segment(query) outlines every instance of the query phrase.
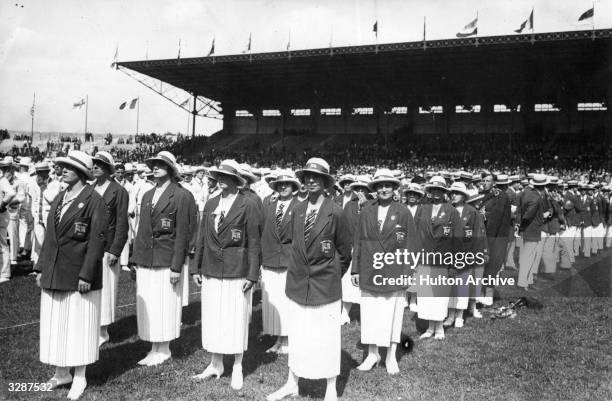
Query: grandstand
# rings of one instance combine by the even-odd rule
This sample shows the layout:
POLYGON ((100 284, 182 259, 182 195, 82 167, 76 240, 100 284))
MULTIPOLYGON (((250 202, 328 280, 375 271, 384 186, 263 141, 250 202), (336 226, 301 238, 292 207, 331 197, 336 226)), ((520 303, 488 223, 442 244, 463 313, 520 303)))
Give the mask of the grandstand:
POLYGON ((607 106, 612 95, 612 29, 596 30, 469 38, 303 50, 298 51, 176 59, 117 62, 117 68, 130 71, 181 89, 201 99, 206 98, 210 107, 223 115, 225 135, 269 135, 294 136, 358 134, 378 135, 384 138, 394 134, 405 136, 424 134, 504 134, 511 135, 556 133, 567 134, 608 134, 612 125, 612 111, 607 106))

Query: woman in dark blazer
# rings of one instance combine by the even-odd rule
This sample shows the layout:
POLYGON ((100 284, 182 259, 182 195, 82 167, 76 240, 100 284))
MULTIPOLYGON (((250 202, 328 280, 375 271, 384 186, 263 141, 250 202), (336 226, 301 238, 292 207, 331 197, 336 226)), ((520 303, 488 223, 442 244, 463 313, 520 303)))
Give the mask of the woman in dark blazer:
POLYGON ((457 328, 463 327, 464 320, 463 313, 468 307, 470 295, 470 286, 468 282, 470 277, 475 278, 482 279, 482 271, 484 271, 484 264, 488 255, 487 244, 487 240, 485 231, 484 220, 481 213, 466 201, 471 197, 464 183, 460 182, 455 182, 450 186, 451 201, 453 205, 457 210, 460 216, 462 224, 463 234, 462 240, 459 244, 459 251, 467 254, 471 254, 477 257, 473 259, 474 265, 462 265, 455 269, 450 269, 449 274, 462 281, 462 283, 453 286, 448 308, 448 315, 443 324, 446 327, 454 325, 457 328))
POLYGON ((133 252, 130 262, 135 265, 137 286, 137 312, 138 334, 141 339, 152 342, 152 348, 148 355, 137 363, 150 366, 159 364, 171 357, 169 342, 179 337, 182 311, 182 291, 181 272, 189 249, 191 212, 196 209, 193 207, 194 199, 191 193, 178 185, 178 170, 175 158, 170 152, 162 151, 155 157, 149 159, 145 162, 152 170, 156 186, 145 194, 142 200, 139 227, 134 243, 133 252))
POLYGON ((308 199, 297 206, 293 214, 292 225, 292 257, 287 273, 286 294, 290 301, 289 346, 289 374, 286 384, 266 398, 271 401, 298 394, 298 377, 310 379, 327 379, 325 401, 337 400, 336 379, 340 372, 341 340, 340 316, 341 312, 341 278, 350 266, 352 241, 348 220, 341 207, 336 204, 331 197, 326 197, 324 191, 332 186, 334 181, 329 172, 329 166, 325 160, 318 158, 311 158, 303 169, 297 171, 296 175, 308 190, 308 199))
POLYGON ((115 171, 113 156, 109 153, 101 150, 93 157, 93 176, 96 181, 93 187, 99 195, 103 197, 106 206, 107 218, 106 242, 104 250, 103 265, 103 284, 101 300, 101 314, 100 345, 109 340, 108 326, 115 321, 118 280, 120 275, 120 267, 118 261, 124 246, 128 238, 128 208, 129 196, 127 190, 110 177, 115 171))
POLYGON ((269 335, 277 336, 277 341, 267 352, 287 354, 288 318, 288 300, 285 293, 286 276, 291 256, 291 222, 293 213, 299 202, 293 194, 301 186, 292 170, 279 171, 277 177, 268 184, 277 196, 264 203, 263 210, 264 216, 261 242, 262 256, 262 270, 261 274, 263 333, 269 335))
POLYGON ((213 376, 218 377, 223 374, 223 354, 233 354, 235 358, 232 372, 231 387, 237 391, 243 387, 242 358, 248 344, 248 331, 251 311, 252 287, 259 277, 260 257, 260 216, 258 206, 250 199, 239 191, 239 186, 244 185, 244 179, 240 176, 238 164, 233 160, 225 160, 215 169, 211 169, 210 173, 218 182, 221 194, 207 201, 200 226, 200 233, 194 266, 198 269, 194 276, 194 281, 202 287, 202 347, 212 353, 211 362, 205 370, 194 378, 203 379, 213 376))
POLYGON ((429 328, 420 338, 429 338, 435 335, 435 339, 444 339, 443 321, 446 317, 450 292, 450 287, 441 285, 441 282, 434 282, 448 276, 449 269, 454 267, 444 255, 453 254, 460 249, 460 241, 463 235, 463 229, 460 216, 456 209, 445 200, 445 195, 448 191, 444 178, 440 176, 435 176, 424 186, 432 203, 423 204, 419 207, 414 218, 423 251, 423 257, 427 256, 426 260, 417 267, 417 298, 418 318, 429 321, 429 328), (426 279, 427 277, 431 278, 430 284, 421 284, 421 278, 426 279))
POLYGON ((362 210, 354 238, 352 269, 352 282, 361 289, 361 344, 368 344, 368 356, 357 369, 367 371, 380 362, 379 347, 388 347, 386 355, 386 369, 389 374, 395 374, 400 371, 396 358, 397 345, 400 341, 404 310, 406 303, 405 293, 408 283, 384 283, 384 279, 401 280, 412 275, 414 267, 401 261, 394 261, 380 266, 381 260, 376 260, 375 255, 408 251, 412 253, 421 250, 412 215, 406 207, 393 200, 394 191, 399 187, 400 181, 394 177, 389 169, 379 169, 369 185, 371 191, 376 191, 378 198, 362 210))
POLYGON ((58 194, 51 206, 47 221, 47 229, 38 261, 34 267, 37 283, 41 290, 40 341, 40 361, 56 366, 56 373, 49 381, 52 388, 72 382, 68 399, 79 399, 86 386, 85 371, 87 365, 98 360, 98 339, 100 323, 100 305, 102 282, 102 259, 104 251, 106 226, 106 213, 104 201, 86 181, 91 178, 92 161, 90 156, 80 151, 71 151, 67 157, 56 158, 55 163, 62 167, 62 177, 68 188, 58 194), (70 367, 75 367, 74 378, 70 374, 70 367))

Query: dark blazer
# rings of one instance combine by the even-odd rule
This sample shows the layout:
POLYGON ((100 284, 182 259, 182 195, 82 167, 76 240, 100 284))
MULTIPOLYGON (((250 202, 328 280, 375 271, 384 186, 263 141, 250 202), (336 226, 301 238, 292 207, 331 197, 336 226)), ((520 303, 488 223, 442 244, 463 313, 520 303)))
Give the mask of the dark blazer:
POLYGON ((269 268, 287 268, 291 260, 291 232, 292 228, 291 224, 293 212, 299 201, 294 197, 290 202, 284 212, 280 226, 277 227, 276 220, 276 212, 278 200, 269 203, 264 206, 264 222, 263 231, 261 239, 262 265, 269 268))
MULTIPOLYGON (((394 263, 375 266, 374 254, 394 253, 398 250, 414 253, 420 251, 421 247, 412 215, 406 207, 397 202, 391 202, 381 231, 378 227, 378 200, 363 208, 359 216, 358 224, 355 232, 353 253, 352 274, 359 274, 359 285, 362 290, 378 293, 387 293, 404 289, 408 286, 396 285, 380 285, 381 278, 400 278, 404 275, 411 275, 416 266, 410 264, 412 259, 408 259, 410 263, 394 263), (375 276, 379 276, 375 281, 375 276)), ((378 263, 384 263, 384 261, 377 260, 378 263)))
POLYGON ((107 228, 105 203, 91 185, 85 185, 79 195, 72 202, 56 228, 54 217, 59 203, 64 197, 65 191, 61 191, 52 203, 48 217, 45 236, 38 261, 33 270, 41 273, 41 287, 45 289, 67 291, 77 291, 79 279, 91 283, 91 290, 98 290, 102 288, 102 261, 105 243, 105 233, 107 228))
POLYGON ((187 254, 189 250, 191 221, 190 216, 192 209, 193 196, 190 192, 181 187, 176 182, 171 182, 162 194, 152 209, 152 200, 155 188, 148 191, 144 194, 141 205, 139 227, 134 241, 133 252, 130 262, 142 267, 151 268, 169 267, 174 272, 181 272, 187 254))
POLYGON ((584 227, 592 225, 591 211, 592 207, 592 201, 591 197, 587 195, 585 201, 582 194, 578 194, 576 198, 576 207, 579 211, 580 221, 581 225, 584 227))
POLYGON ((259 277, 260 253, 259 211, 257 204, 239 191, 234 201, 223 221, 217 234, 214 226, 215 222, 215 217, 213 213, 220 203, 221 195, 208 200, 205 206, 200 224, 200 237, 197 247, 193 273, 203 274, 204 276, 222 279, 227 278, 246 278, 252 281, 257 281, 259 277))
POLYGON ((307 244, 304 238, 304 225, 308 201, 298 204, 293 214, 292 223, 292 262, 288 267, 286 286, 286 295, 295 302, 302 305, 321 305, 330 303, 341 299, 341 277, 348 270, 351 260, 351 253, 352 239, 349 234, 349 223, 341 207, 334 203, 332 198, 326 197, 321 205, 313 226, 307 244))
POLYGON ((469 204, 465 204, 460 215, 463 231, 462 241, 460 245, 462 252, 469 252, 474 254, 479 253, 488 254, 488 248, 486 232, 484 222, 484 218, 481 213, 469 204))
POLYGON ((527 241, 540 241, 543 223, 543 211, 542 207, 541 196, 538 191, 530 187, 526 187, 519 198, 520 222, 519 231, 522 235, 523 239, 527 241))
MULTIPOLYGON (((343 208, 343 203, 344 193, 342 193, 333 197, 334 201, 334 202, 342 208, 343 208)), ((350 200, 345 207, 348 207, 348 204, 353 201, 357 201, 358 199, 357 195, 352 190, 350 200)))
MULTIPOLYGON (((443 257, 445 253, 450 252, 454 253, 461 250, 461 244, 464 231, 462 222, 459 214, 455 208, 449 203, 442 203, 438 214, 432 218, 432 212, 433 204, 424 204, 419 207, 414 218, 423 251, 441 253, 443 257)), ((444 264, 440 257, 428 259, 424 264, 435 266, 453 267, 444 264)))
POLYGON ((605 212, 605 206, 603 202, 603 197, 600 193, 592 197, 591 208, 591 224, 594 228, 597 226, 604 221, 602 217, 605 212))
POLYGON ((580 216, 578 210, 576 209, 577 197, 573 192, 568 191, 563 194, 563 215, 565 216, 566 224, 569 226, 580 226, 580 216))
POLYGON ((120 256, 127 240, 129 227, 128 222, 128 210, 129 196, 127 190, 114 180, 111 180, 102 197, 105 203, 107 212, 107 219, 106 244, 104 250, 116 256, 120 256))

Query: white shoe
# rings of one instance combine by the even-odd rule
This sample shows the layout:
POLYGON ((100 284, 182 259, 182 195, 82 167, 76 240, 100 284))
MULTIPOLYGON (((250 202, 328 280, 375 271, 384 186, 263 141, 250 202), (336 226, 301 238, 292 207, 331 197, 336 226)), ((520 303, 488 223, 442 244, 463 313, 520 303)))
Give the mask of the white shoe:
POLYGON ((148 366, 155 366, 161 364, 170 358, 171 356, 170 354, 160 353, 156 353, 152 358, 147 365, 148 366))
POLYGON ((4 277, 0 278, 0 283, 2 283, 10 281, 10 278, 9 278, 4 277))
POLYGON ((419 338, 421 339, 425 339, 430 338, 434 335, 434 332, 429 330, 428 330, 422 334, 419 338))
POLYGON ((482 315, 480 311, 476 308, 475 307, 472 311, 472 313, 473 317, 478 319, 482 318, 482 315))
POLYGON ((279 353, 280 349, 282 348, 282 344, 279 342, 278 342, 264 352, 267 353, 279 353))
POLYGON ((192 378, 199 380, 201 380, 206 379, 210 377, 215 377, 217 380, 224 373, 224 369, 222 364, 220 367, 215 367, 211 362, 203 372, 197 375, 192 376, 192 378))
POLYGON ((456 317, 458 318, 455 318, 454 326, 457 328, 462 328, 464 324, 464 319, 462 318, 456 317))
POLYGON ((102 335, 100 335, 99 340, 99 347, 100 347, 105 343, 109 341, 109 336, 108 332, 107 332, 102 335))
POLYGON ((122 265, 121 268, 122 271, 127 271, 127 272, 131 271, 129 267, 126 265, 122 265))
POLYGON ((231 382, 231 388, 235 390, 239 390, 242 389, 243 385, 243 377, 242 368, 240 367, 238 368, 233 369, 232 373, 231 382))
POLYGON ((386 369, 389 375, 394 375, 400 372, 399 367, 397 361, 398 360, 392 359, 389 361, 388 359, 386 362, 386 369))
POLYGON ((445 334, 443 330, 441 331, 437 331, 434 336, 434 338, 438 340, 442 340, 445 339, 445 334))
POLYGON ((80 398, 80 397, 83 393, 85 389, 87 384, 86 380, 83 377, 82 379, 78 379, 74 380, 72 385, 67 396, 68 399, 72 400, 76 400, 80 398))
POLYGON ((452 326, 454 322, 454 317, 453 319, 449 318, 446 318, 443 323, 444 328, 445 327, 449 327, 452 326))
POLYGON ((381 359, 380 355, 376 355, 368 354, 368 355, 364 361, 357 367, 357 370, 364 371, 369 371, 380 363, 381 359))
POLYGON ((157 353, 153 351, 150 351, 146 356, 146 357, 138 362, 139 365, 148 365, 155 356, 157 353))
POLYGON ((290 385, 286 384, 275 392, 271 394, 266 397, 266 401, 279 401, 287 397, 294 397, 298 396, 298 387, 288 386, 290 385))
POLYGON ((71 375, 69 373, 67 376, 63 377, 58 377, 54 376, 46 382, 51 386, 51 389, 54 389, 60 386, 61 386, 72 383, 73 379, 71 375))

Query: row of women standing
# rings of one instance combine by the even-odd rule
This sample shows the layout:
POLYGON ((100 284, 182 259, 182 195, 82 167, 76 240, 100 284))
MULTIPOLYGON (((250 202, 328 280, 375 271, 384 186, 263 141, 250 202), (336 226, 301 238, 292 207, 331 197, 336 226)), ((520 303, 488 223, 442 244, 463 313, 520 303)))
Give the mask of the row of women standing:
MULTIPOLYGON (((212 353, 211 362, 196 379, 223 375, 222 355, 235 355, 230 384, 235 390, 243 387, 242 356, 247 349, 253 285, 259 278, 261 264, 264 298, 272 297, 264 302, 264 330, 280 336, 276 350, 287 349, 289 370, 286 384, 267 398, 274 401, 298 393, 298 377, 327 380, 326 400, 336 400, 336 377, 340 372, 342 275, 350 269, 352 255, 352 281, 362 289, 362 342, 369 345, 369 353, 359 369, 368 370, 379 361, 378 346, 388 347, 386 365, 390 375, 399 371, 395 354, 403 320, 405 286, 373 286, 373 254, 379 252, 393 252, 397 249, 436 251, 458 250, 468 224, 452 206, 443 202, 444 184, 433 182, 429 187, 434 205, 421 207, 413 218, 409 209, 392 200, 399 183, 388 170, 380 170, 368 186, 378 197, 365 206, 354 220, 324 192, 335 182, 324 159, 313 158, 293 175, 275 180, 276 198, 259 203, 238 187, 246 186, 238 164, 230 160, 209 171, 222 193, 207 202, 197 228, 197 209, 192 195, 177 184, 178 170, 173 154, 162 152, 147 161, 157 185, 143 196, 138 230, 131 259, 137 279, 137 317, 139 338, 152 343, 151 351, 139 364, 157 365, 170 357, 169 343, 180 336, 182 285, 186 258, 195 253, 192 265, 193 280, 202 287, 202 347, 212 353), (292 194, 302 181, 308 192, 306 202, 294 201, 292 194), (282 311, 271 312, 270 305, 281 305, 282 311)), ((121 192, 104 181, 105 174, 96 171, 112 164, 106 153, 92 158, 77 150, 55 161, 63 167, 63 178, 69 187, 58 195, 51 208, 45 240, 36 269, 43 294, 41 305, 41 361, 58 366, 51 382, 55 386, 73 382, 68 397, 76 400, 86 388, 85 366, 97 361, 100 330, 100 304, 105 302, 114 310, 116 272, 101 273, 116 262, 115 239, 123 233, 122 223, 113 220, 113 213, 123 214, 120 194, 113 212, 108 191, 121 192), (96 189, 85 184, 95 163, 96 189), (69 367, 77 367, 72 378, 69 367)), ((423 294, 418 316, 431 321, 429 333, 438 335, 449 304, 448 298, 423 294), (432 306, 427 306, 427 295, 432 298, 432 306)), ((407 265, 387 266, 381 273, 395 276, 411 273, 407 265)), ((449 266, 422 266, 431 274, 449 275, 449 266)))

